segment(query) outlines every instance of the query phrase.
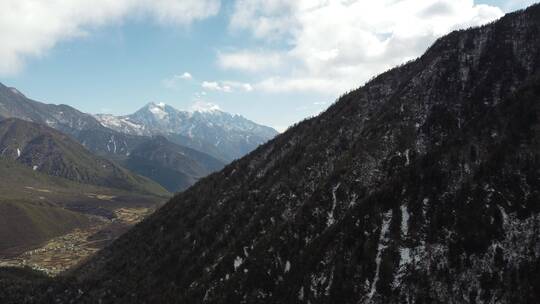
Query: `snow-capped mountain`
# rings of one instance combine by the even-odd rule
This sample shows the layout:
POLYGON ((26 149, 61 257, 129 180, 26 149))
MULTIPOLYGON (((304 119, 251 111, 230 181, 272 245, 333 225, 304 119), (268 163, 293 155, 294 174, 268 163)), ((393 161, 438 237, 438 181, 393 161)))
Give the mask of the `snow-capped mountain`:
POLYGON ((117 116, 102 114, 94 116, 80 111, 67 105, 59 105, 42 103, 28 98, 17 89, 8 87, 0 83, 0 119, 11 118, 17 118, 46 125, 72 136, 93 152, 107 156, 129 156, 130 151, 146 140, 148 136, 163 135, 172 142, 209 154, 225 162, 241 157, 276 135, 278 132, 271 128, 257 124, 239 115, 230 114, 222 111, 216 106, 200 104, 191 111, 181 111, 162 103, 150 103, 131 115, 123 116, 117 116))
POLYGON ((47 104, 35 101, 28 98, 15 88, 7 87, 0 83, 0 118, 12 118, 12 117, 43 124, 48 126, 65 132, 75 130, 97 129, 102 127, 91 115, 83 113, 67 105, 59 105, 47 104))
POLYGON ((92 152, 105 156, 127 156, 131 150, 147 139, 139 136, 134 136, 115 131, 105 127, 96 119, 91 115, 80 111, 68 105, 58 105, 39 102, 28 98, 17 89, 8 87, 0 83, 0 120, 8 118, 17 118, 45 125, 53 128, 71 136, 92 152))
POLYGON ((125 116, 117 116, 102 114, 96 116, 103 126, 126 134, 147 136, 156 135, 163 135, 175 142, 207 153, 228 161, 238 158, 246 154, 261 144, 274 137, 278 132, 271 128, 257 124, 241 116, 221 111, 217 106, 211 105, 203 106, 199 105, 190 111, 182 111, 163 103, 150 103, 133 114, 125 116))

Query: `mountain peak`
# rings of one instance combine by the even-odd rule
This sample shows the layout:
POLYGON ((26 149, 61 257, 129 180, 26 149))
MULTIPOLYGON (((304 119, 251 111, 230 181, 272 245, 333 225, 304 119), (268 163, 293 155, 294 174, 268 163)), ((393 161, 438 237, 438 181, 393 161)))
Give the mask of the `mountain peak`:
POLYGON ((155 107, 164 108, 168 105, 166 103, 162 102, 152 102, 148 103, 146 107, 155 107))
POLYGON ((239 115, 232 114, 222 111, 218 105, 211 103, 200 101, 194 104, 190 110, 179 110, 169 105, 153 102, 149 103, 133 114, 124 116, 106 116, 100 115, 96 116, 104 126, 120 132, 136 135, 165 135, 168 139, 175 138, 181 141, 183 145, 208 153, 219 159, 232 160, 244 155, 277 134, 275 130, 265 126, 259 125, 239 115))
POLYGON ((138 111, 147 111, 151 112, 154 117, 160 120, 162 120, 166 118, 169 114, 170 107, 165 104, 166 103, 160 102, 156 103, 154 102, 150 102, 144 107, 140 110, 138 111))

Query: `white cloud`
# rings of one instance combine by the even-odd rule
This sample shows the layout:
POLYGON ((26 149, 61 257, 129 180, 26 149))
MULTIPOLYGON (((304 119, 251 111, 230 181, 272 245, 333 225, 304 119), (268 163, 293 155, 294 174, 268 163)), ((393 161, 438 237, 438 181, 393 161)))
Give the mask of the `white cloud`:
POLYGON ((222 84, 236 90, 240 90, 242 91, 249 92, 253 91, 253 88, 251 84, 247 83, 240 82, 234 81, 223 81, 222 84))
POLYGON ((162 83, 164 87, 171 89, 173 89, 177 87, 180 81, 186 81, 191 80, 193 79, 192 75, 188 72, 184 72, 183 74, 177 75, 173 75, 172 77, 162 80, 162 83))
MULTIPOLYGON (((279 53, 273 52, 274 56, 286 62, 277 72, 264 65, 256 71, 265 78, 254 85, 255 89, 260 89, 271 92, 294 91, 316 91, 332 94, 338 94, 359 86, 370 78, 394 66, 419 56, 439 37, 453 30, 483 24, 499 18, 504 13, 498 8, 486 5, 475 5, 473 0, 383 0, 379 1, 363 0, 300 0, 296 1, 274 0, 238 0, 230 23, 231 29, 251 31, 254 37, 272 41, 279 39, 289 46, 279 53)), ((221 66, 249 71, 250 51, 245 50, 237 54, 229 53, 229 58, 218 57, 221 66)), ((255 54, 265 52, 258 49, 255 54)))
POLYGON ((295 1, 285 0, 237 0, 235 4, 234 12, 231 18, 230 25, 232 29, 251 29, 255 35, 260 38, 267 38, 270 36, 277 36, 287 33, 293 28, 296 21, 294 17, 294 10, 296 6, 295 1))
POLYGON ((320 77, 287 77, 283 78, 279 77, 270 77, 253 85, 256 87, 254 88, 262 91, 271 92, 280 92, 303 91, 310 91, 315 90, 321 92, 335 92, 336 85, 332 79, 327 79, 320 77))
POLYGON ((208 94, 204 91, 200 91, 202 92, 196 92, 192 95, 198 100, 199 99, 205 98, 203 97, 207 95, 208 94))
POLYGON ((284 58, 282 54, 277 52, 242 50, 240 51, 228 52, 224 53, 219 51, 217 61, 219 66, 225 69, 234 69, 255 72, 265 70, 275 69, 282 66, 284 58))
POLYGON ((207 90, 214 91, 218 91, 223 92, 230 93, 236 90, 244 91, 245 92, 249 92, 253 91, 253 89, 252 84, 233 81, 222 81, 218 82, 214 81, 203 81, 201 85, 202 88, 207 90))
POLYGON ((196 101, 190 108, 191 111, 202 112, 208 112, 217 111, 221 111, 221 109, 219 105, 212 103, 200 100, 198 101, 196 101))
POLYGON ((29 57, 41 56, 60 41, 86 35, 94 28, 111 23, 120 22, 130 15, 147 16, 160 23, 187 25, 194 21, 206 18, 217 14, 220 8, 220 0, 73 0, 58 0, 54 1, 32 0, 0 0, 0 36, 2 40, 0 47, 0 74, 6 74, 15 73, 23 67, 25 60, 29 57))
POLYGON ((221 85, 217 82, 212 81, 212 82, 207 81, 203 81, 201 85, 202 88, 208 90, 213 91, 217 91, 230 92, 231 90, 230 86, 222 85, 221 85))
POLYGON ((187 80, 191 80, 193 78, 191 74, 189 72, 185 72, 181 75, 179 75, 179 78, 182 79, 187 80))

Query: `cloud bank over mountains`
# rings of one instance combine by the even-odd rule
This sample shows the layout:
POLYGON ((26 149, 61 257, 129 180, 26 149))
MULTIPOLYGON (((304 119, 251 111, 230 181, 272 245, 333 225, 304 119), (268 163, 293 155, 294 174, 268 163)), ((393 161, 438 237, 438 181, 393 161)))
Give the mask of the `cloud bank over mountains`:
POLYGON ((439 37, 453 30, 480 25, 496 20, 503 15, 503 11, 497 7, 486 5, 477 5, 471 0, 456 0, 348 1, 301 0, 297 1, 275 0, 237 0, 230 22, 230 30, 235 31, 246 31, 262 41, 285 40, 290 47, 286 49, 242 49, 232 52, 218 54, 218 65, 225 69, 240 70, 249 73, 255 72, 267 76, 256 83, 253 88, 271 92, 296 91, 317 91, 336 94, 356 87, 378 73, 418 56, 439 37))
POLYGON ((58 42, 87 35, 94 28, 113 23, 121 23, 128 17, 148 17, 162 24, 170 24, 184 26, 198 20, 204 19, 215 15, 219 12, 221 4, 219 0, 71 0, 44 1, 40 0, 1 0, 0 5, 0 36, 2 40, 0 47, 0 74, 11 74, 19 72, 24 66, 25 60, 31 57, 39 57, 55 46, 58 42))
MULTIPOLYGON (((91 34, 93 29, 112 24, 124 22, 131 18, 146 18, 165 26, 185 26, 194 22, 222 14, 229 26, 225 33, 246 35, 258 42, 257 48, 234 45, 216 45, 215 68, 236 75, 230 79, 200 81, 202 89, 224 93, 260 91, 268 93, 297 92, 318 92, 332 96, 357 87, 378 73, 418 56, 439 37, 453 30, 484 24, 495 20, 503 15, 503 10, 495 6, 477 4, 472 0, 383 0, 379 1, 357 0, 238 0, 231 2, 216 0, 72 0, 43 1, 36 0, 2 0, 0 4, 0 74, 7 75, 21 71, 27 59, 41 56, 60 42, 91 34)), ((193 80, 192 74, 186 73, 173 76, 163 82, 166 87, 173 87, 183 81, 193 80)), ((529 0, 511 0, 508 5, 515 7, 528 4, 529 0)))

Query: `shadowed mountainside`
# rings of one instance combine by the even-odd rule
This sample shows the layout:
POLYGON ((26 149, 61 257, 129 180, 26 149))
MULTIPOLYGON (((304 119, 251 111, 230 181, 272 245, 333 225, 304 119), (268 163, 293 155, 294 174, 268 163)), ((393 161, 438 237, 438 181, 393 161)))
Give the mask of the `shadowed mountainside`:
POLYGON ((157 136, 136 147, 122 164, 131 171, 147 177, 157 182, 166 188, 169 192, 176 192, 184 190, 195 183, 201 178, 224 167, 224 163, 217 159, 211 156, 189 148, 180 146, 172 143, 160 136, 157 136))
POLYGON ((384 73, 357 90, 343 96, 323 114, 301 123, 217 173, 211 175, 177 196, 157 212, 71 274, 70 278, 44 284, 8 283, 12 300, 35 296, 38 301, 126 303, 411 303, 534 303, 540 301, 540 208, 538 203, 540 196, 540 4, 508 15, 495 23, 464 31, 456 31, 440 39, 419 59, 384 73))

